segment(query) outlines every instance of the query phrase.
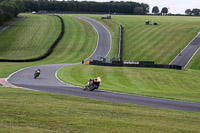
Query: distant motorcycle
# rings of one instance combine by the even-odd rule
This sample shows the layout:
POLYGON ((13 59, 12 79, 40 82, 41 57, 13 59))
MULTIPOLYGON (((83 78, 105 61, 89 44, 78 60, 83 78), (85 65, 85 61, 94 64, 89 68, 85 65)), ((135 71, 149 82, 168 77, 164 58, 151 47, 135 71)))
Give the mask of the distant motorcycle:
POLYGON ((40 69, 37 69, 34 74, 34 78, 35 80, 38 76, 39 78, 40 73, 40 69))

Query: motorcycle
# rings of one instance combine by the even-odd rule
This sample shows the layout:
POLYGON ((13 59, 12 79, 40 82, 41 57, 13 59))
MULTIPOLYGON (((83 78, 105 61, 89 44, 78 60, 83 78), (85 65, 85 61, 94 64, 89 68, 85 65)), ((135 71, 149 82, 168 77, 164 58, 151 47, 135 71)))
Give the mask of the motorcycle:
POLYGON ((40 73, 40 70, 36 70, 38 71, 35 71, 34 75, 34 79, 37 79, 35 78, 39 77, 40 73))
POLYGON ((99 88, 100 84, 100 82, 95 82, 95 80, 90 80, 83 90, 86 91, 84 90, 94 91, 94 90, 99 88))

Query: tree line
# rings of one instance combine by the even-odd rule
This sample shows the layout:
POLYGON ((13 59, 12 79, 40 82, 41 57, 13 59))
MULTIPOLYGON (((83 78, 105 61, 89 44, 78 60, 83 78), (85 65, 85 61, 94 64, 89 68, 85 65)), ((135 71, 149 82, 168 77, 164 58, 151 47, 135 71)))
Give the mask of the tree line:
MULTIPOLYGON (((164 7, 163 9, 162 7, 161 13, 158 7, 156 6, 155 5, 152 9, 152 13, 155 14, 167 15, 168 11, 168 8, 164 7)), ((190 10, 192 9, 187 9, 185 10, 185 14, 191 16, 199 16, 200 14, 200 9, 194 8, 195 9, 190 10)))
POLYGON ((185 11, 186 15, 192 16, 191 15, 195 16, 199 16, 200 14, 200 9, 196 8, 192 9, 193 10, 190 9, 186 9, 185 11))
POLYGON ((163 7, 161 11, 160 13, 160 11, 158 7, 159 6, 154 6, 152 9, 152 13, 155 14, 167 15, 168 11, 168 8, 167 7, 163 7))
POLYGON ((25 9, 23 0, 0 0, 0 24, 1 24, 7 20, 11 19, 15 17, 20 13, 24 11, 24 9, 25 9))
POLYGON ((24 0, 25 6, 25 11, 28 12, 35 11, 37 12, 41 10, 48 11, 57 11, 74 12, 78 12, 85 13, 83 12, 90 13, 103 13, 130 14, 135 14, 140 15, 147 14, 149 11, 149 5, 144 3, 130 2, 132 1, 126 2, 121 1, 119 2, 112 1, 108 2, 103 2, 85 1, 76 1, 72 0, 68 1, 62 0, 64 1, 48 0, 24 0))

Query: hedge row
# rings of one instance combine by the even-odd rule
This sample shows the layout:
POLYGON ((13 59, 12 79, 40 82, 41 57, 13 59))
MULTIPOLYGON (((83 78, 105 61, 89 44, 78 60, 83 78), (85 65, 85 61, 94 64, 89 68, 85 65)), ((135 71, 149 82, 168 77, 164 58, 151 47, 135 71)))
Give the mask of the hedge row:
POLYGON ((56 46, 63 36, 64 34, 64 23, 63 19, 59 16, 57 15, 53 15, 56 16, 60 19, 61 23, 61 32, 57 39, 56 40, 51 46, 48 50, 47 52, 40 56, 35 58, 27 59, 18 59, 20 60, 14 59, 0 59, 0 62, 31 62, 41 60, 45 58, 51 54, 56 46))

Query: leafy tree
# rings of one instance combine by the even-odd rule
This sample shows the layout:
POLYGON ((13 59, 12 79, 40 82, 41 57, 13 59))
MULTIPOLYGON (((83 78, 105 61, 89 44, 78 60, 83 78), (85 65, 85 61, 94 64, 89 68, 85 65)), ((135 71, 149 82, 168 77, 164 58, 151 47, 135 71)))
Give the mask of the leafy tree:
POLYGON ((145 13, 144 12, 144 8, 142 7, 135 7, 134 10, 134 14, 137 15, 144 15, 145 13))
POLYGON ((163 15, 167 15, 168 11, 168 8, 164 7, 165 8, 162 8, 161 14, 163 15))
POLYGON ((149 5, 147 4, 142 3, 142 4, 134 2, 129 1, 127 2, 122 1, 118 2, 113 1, 107 2, 103 2, 85 1, 69 0, 65 1, 61 0, 60 1, 48 0, 49 1, 45 0, 24 0, 25 5, 26 9, 25 10, 26 12, 33 11, 45 10, 48 11, 65 11, 72 12, 70 11, 77 12, 87 12, 106 13, 116 13, 133 14, 134 12, 134 8, 137 7, 142 7, 145 13, 149 12, 149 5))
POLYGON ((19 13, 24 11, 24 4, 22 0, 4 0, 4 1, 0 3, 0 23, 2 23, 7 20, 17 16, 19 13))
POLYGON ((158 6, 154 6, 152 9, 152 13, 156 14, 159 13, 159 9, 158 6))
POLYGON ((148 4, 142 3, 141 2, 141 6, 144 8, 144 12, 145 14, 149 13, 149 8, 150 8, 148 4))
POLYGON ((185 13, 188 15, 192 15, 192 13, 191 9, 186 9, 185 13))
POLYGON ((199 16, 200 15, 199 11, 200 13, 200 9, 195 8, 195 9, 192 10, 192 12, 195 16, 199 16))
POLYGON ((26 11, 25 10, 25 6, 23 0, 15 0, 14 2, 19 9, 19 13, 26 11))
POLYGON ((4 12, 1 8, 0 11, 0 25, 4 20, 5 18, 4 13, 4 12))
POLYGON ((2 9, 4 11, 5 15, 5 20, 10 19, 14 17, 14 9, 13 5, 12 5, 9 3, 4 3, 0 5, 0 9, 2 9))

